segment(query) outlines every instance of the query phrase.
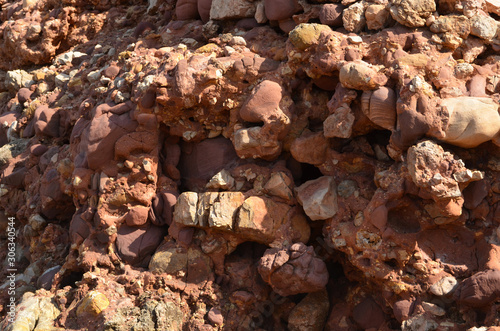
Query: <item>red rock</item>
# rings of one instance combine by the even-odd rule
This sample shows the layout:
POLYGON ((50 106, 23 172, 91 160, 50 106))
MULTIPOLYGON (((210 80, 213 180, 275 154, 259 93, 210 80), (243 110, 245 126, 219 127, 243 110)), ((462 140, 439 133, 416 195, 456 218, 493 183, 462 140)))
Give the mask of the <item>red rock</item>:
POLYGON ((265 12, 266 15, 269 20, 276 20, 278 21, 287 19, 291 17, 298 9, 298 4, 296 0, 264 0, 265 12))
POLYGON ((60 128, 59 115, 56 110, 52 109, 45 105, 43 105, 36 109, 33 121, 35 122, 34 127, 36 134, 41 135, 45 135, 51 137, 58 137, 60 134, 60 128))
POLYGON ((459 286, 455 294, 461 304, 462 304, 474 307, 482 307, 487 305, 497 299, 500 294, 500 270, 486 270, 475 274, 469 278, 465 279, 459 286))
POLYGON ((319 17, 321 24, 329 25, 333 27, 339 27, 343 26, 342 16, 342 12, 345 6, 341 4, 323 4, 319 13, 319 17))
POLYGON ((20 103, 23 104, 27 101, 32 99, 30 99, 30 98, 33 92, 29 89, 24 87, 20 89, 19 90, 17 93, 17 97, 20 103))
POLYGON ((215 325, 222 325, 224 321, 223 317, 220 310, 216 308, 211 308, 209 311, 207 316, 210 322, 215 325))
POLYGON ((209 180, 220 170, 237 164, 238 158, 230 141, 224 138, 220 137, 221 138, 207 139, 199 143, 191 144, 185 144, 182 148, 182 153, 179 166, 183 170, 182 175, 184 183, 189 190, 198 190, 204 187, 209 180))
POLYGON ((103 71, 103 76, 113 79, 118 75, 120 71, 120 67, 119 67, 116 65, 111 65, 103 71))
POLYGON ((367 298, 359 304, 353 309, 353 318, 359 326, 365 329, 375 328, 376 329, 385 321, 385 317, 383 312, 379 305, 371 298, 367 298))
POLYGON ((176 15, 178 20, 186 20, 195 19, 199 18, 197 0, 178 0, 176 6, 176 15))
POLYGON ((198 12, 201 18, 204 23, 208 22, 210 18, 210 11, 212 3, 212 0, 198 0, 198 12))
POLYGON ((260 261, 258 269, 264 281, 271 285, 274 291, 282 296, 286 296, 301 293, 308 293, 318 291, 325 287, 328 280, 328 274, 325 263, 320 259, 316 257, 312 247, 308 247, 301 243, 295 243, 287 249, 280 250, 276 249, 268 249, 260 261))
POLYGON ((131 227, 123 224, 118 230, 118 234, 116 239, 116 243, 119 255, 127 263, 136 266, 146 267, 149 263, 150 258, 163 239, 166 229, 152 225, 147 225, 141 228, 131 227))

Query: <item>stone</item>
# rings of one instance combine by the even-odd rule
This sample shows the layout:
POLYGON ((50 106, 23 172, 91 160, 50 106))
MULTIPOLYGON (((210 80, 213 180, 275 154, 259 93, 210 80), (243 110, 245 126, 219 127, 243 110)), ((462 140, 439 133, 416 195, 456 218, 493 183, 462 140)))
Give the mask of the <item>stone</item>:
POLYGON ((396 0, 391 3, 390 10, 391 16, 398 22, 403 25, 410 27, 417 27, 424 26, 428 17, 432 15, 432 13, 436 11, 436 3, 432 0, 396 0))
POLYGON ((310 330, 311 331, 320 331, 324 329, 330 306, 328 295, 326 290, 322 290, 317 292, 307 294, 305 298, 300 301, 290 312, 288 320, 288 329, 292 331, 310 330))
POLYGON ((176 205, 174 210, 173 219, 176 222, 183 224, 187 226, 195 226, 199 225, 196 215, 198 202, 198 194, 195 192, 183 192, 179 197, 176 205))
POLYGON ((282 172, 274 172, 264 186, 264 191, 268 194, 272 196, 276 196, 289 201, 293 198, 293 181, 286 173, 282 172))
POLYGON ((274 20, 278 21, 285 20, 292 17, 292 15, 297 11, 298 7, 299 9, 297 0, 264 0, 264 4, 266 17, 270 20, 274 20))
POLYGON ((384 313, 378 304, 371 298, 367 298, 353 308, 353 318, 355 321, 361 328, 366 329, 374 328, 376 329, 384 322, 385 318, 384 313))
POLYGON ((342 138, 350 138, 352 134, 352 130, 355 119, 354 115, 350 109, 346 107, 341 107, 336 109, 334 113, 328 116, 323 123, 323 130, 325 138, 335 138, 333 137, 342 138))
POLYGON ((25 87, 29 87, 28 85, 32 80, 32 75, 23 70, 17 69, 19 70, 8 71, 6 75, 4 83, 7 89, 11 90, 12 91, 18 91, 20 88, 25 87))
POLYGON ((307 23, 303 23, 296 26, 289 34, 289 40, 296 48, 300 50, 304 50, 316 44, 322 32, 328 33, 332 31, 329 27, 325 25, 312 23, 312 24, 307 23))
POLYGON ((20 331, 41 330, 49 330, 54 329, 55 321, 60 314, 60 312, 55 303, 50 297, 38 297, 30 292, 24 293, 21 301, 16 308, 17 313, 14 322, 6 329, 14 331, 18 330, 20 331))
POLYGON ((425 302, 422 302, 422 306, 426 312, 436 316, 444 316, 446 313, 445 309, 442 308, 435 304, 427 302, 423 301, 425 302))
POLYGON ((433 294, 437 296, 444 296, 449 294, 453 292, 456 288, 458 284, 457 280, 453 276, 449 276, 441 279, 432 285, 429 289, 429 291, 433 294))
POLYGON ((148 224, 140 228, 126 226, 122 224, 118 230, 116 242, 118 252, 121 258, 126 262, 132 265, 139 266, 147 266, 152 255, 163 239, 165 232, 164 228, 148 224))
POLYGON ((365 15, 366 23, 368 29, 373 30, 378 30, 383 29, 388 22, 390 18, 390 13, 386 5, 381 5, 377 4, 367 5, 364 15, 365 15))
POLYGON ((84 318, 86 314, 93 316, 97 316, 110 305, 108 298, 103 294, 98 291, 89 291, 85 296, 80 302, 76 311, 77 316, 80 318, 84 318))
POLYGON ((149 270, 154 273, 166 273, 172 275, 178 275, 181 270, 184 274, 187 272, 188 258, 188 252, 185 248, 177 247, 171 243, 165 242, 157 250, 152 257, 149 263, 149 270))
POLYGON ((307 216, 314 221, 327 219, 333 217, 338 212, 336 185, 333 177, 327 176, 322 176, 317 179, 308 181, 296 188, 297 198, 298 202, 302 205, 307 216))
POLYGON ((493 13, 497 15, 500 15, 500 1, 498 0, 485 0, 487 10, 489 13, 493 13))
POLYGON ((253 17, 256 11, 256 5, 254 2, 250 2, 246 0, 212 0, 210 12, 210 19, 215 20, 222 20, 242 18, 253 17))
POLYGON ((321 24, 328 25, 332 27, 339 27, 343 26, 342 13, 345 7, 341 4, 331 4, 327 3, 327 4, 322 5, 319 13, 319 17, 321 24))
POLYGON ((328 273, 325 263, 320 259, 316 257, 313 248, 302 243, 296 243, 285 249, 272 248, 267 250, 259 261, 258 271, 264 281, 270 285, 275 292, 283 296, 294 295, 300 293, 307 293, 316 292, 324 289, 328 281, 328 273))
POLYGON ((341 83, 345 88, 361 90, 373 90, 380 87, 386 83, 387 79, 383 74, 379 73, 372 67, 367 63, 359 60, 357 61, 348 62, 340 68, 339 78, 341 83))
POLYGON ((498 29, 496 20, 488 16, 476 15, 470 18, 470 23, 471 27, 470 30, 471 35, 473 35, 486 40, 490 40, 494 38, 497 34, 497 29, 498 29))
POLYGON ((181 0, 177 1, 175 10, 176 14, 178 20, 185 20, 196 19, 199 17, 198 10, 197 0, 181 0))
POLYGON ((497 299, 500 294, 500 270, 486 270, 477 273, 466 279, 459 285, 454 295, 458 299, 461 304, 473 307, 484 307, 497 299))
POLYGON ((429 134, 445 142, 462 147, 469 148, 475 147, 491 139, 500 132, 500 115, 498 111, 499 105, 489 98, 465 97, 460 97, 456 98, 448 98, 441 101, 440 106, 445 112, 447 120, 447 124, 443 127, 439 133, 431 133, 429 134))
POLYGON ((235 183, 234 179, 231 175, 227 170, 223 169, 213 176, 208 183, 207 182, 206 188, 212 189, 216 189, 231 190, 235 188, 235 183))
POLYGON ((307 163, 311 164, 316 165, 322 164, 326 159, 326 154, 328 147, 328 140, 322 132, 312 132, 308 130, 302 133, 300 137, 299 137, 293 141, 291 146, 290 151, 294 159, 302 163, 307 163))
POLYGON ((66 74, 62 73, 59 74, 55 76, 55 80, 56 86, 60 87, 64 87, 69 81, 70 80, 70 76, 66 74))
POLYGON ((470 33, 471 29, 471 25, 469 20, 466 16, 460 15, 441 15, 429 26, 430 30, 435 33, 444 33, 448 32, 451 33, 456 34, 462 38, 466 38, 470 33))
POLYGON ((355 3, 344 9, 342 15, 343 25, 346 30, 351 32, 358 33, 365 27, 366 21, 364 13, 366 5, 364 1, 360 1, 355 3))
POLYGON ((207 316, 208 320, 214 325, 223 325, 224 319, 220 310, 214 307, 210 309, 207 316))
POLYGON ((286 223, 287 215, 291 209, 289 205, 275 202, 269 198, 253 196, 246 199, 239 210, 237 219, 236 232, 246 239, 262 243, 272 243, 276 238, 276 232, 282 225, 286 223))

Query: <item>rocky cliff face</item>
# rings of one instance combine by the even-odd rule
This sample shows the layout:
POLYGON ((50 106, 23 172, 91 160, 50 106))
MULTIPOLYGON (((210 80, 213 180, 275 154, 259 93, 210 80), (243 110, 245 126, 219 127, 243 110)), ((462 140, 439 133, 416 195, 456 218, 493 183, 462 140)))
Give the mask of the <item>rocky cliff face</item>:
POLYGON ((336 2, 319 0, 24 0, 0 1, 0 258, 1 262, 0 311, 2 330, 414 330, 499 330, 500 320, 500 65, 499 2, 495 0, 369 0, 336 2))

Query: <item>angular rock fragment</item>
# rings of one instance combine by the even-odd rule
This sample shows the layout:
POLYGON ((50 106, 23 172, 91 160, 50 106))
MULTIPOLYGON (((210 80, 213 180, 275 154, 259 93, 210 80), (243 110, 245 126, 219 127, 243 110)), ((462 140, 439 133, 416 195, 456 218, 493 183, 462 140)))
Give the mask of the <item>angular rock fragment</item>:
POLYGON ((264 281, 271 285, 274 291, 282 296, 286 296, 301 293, 309 293, 319 291, 324 288, 328 280, 328 274, 325 263, 320 259, 316 257, 312 247, 308 247, 301 243, 297 243, 286 249, 281 250, 273 248, 266 251, 259 264, 258 270, 264 281))
POLYGON ((298 202, 302 205, 307 216, 312 220, 321 220, 331 218, 336 214, 338 209, 337 202, 337 198, 336 185, 333 177, 328 176, 324 176, 314 180, 308 181, 296 188, 298 202))

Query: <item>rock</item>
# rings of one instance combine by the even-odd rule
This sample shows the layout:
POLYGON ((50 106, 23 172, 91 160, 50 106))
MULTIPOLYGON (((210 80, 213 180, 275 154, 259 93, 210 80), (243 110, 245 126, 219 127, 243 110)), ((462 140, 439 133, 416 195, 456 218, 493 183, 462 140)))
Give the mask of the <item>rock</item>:
POLYGON ((84 318, 87 314, 91 316, 97 316, 110 305, 108 298, 103 294, 98 291, 89 291, 86 295, 80 302, 77 309, 76 313, 79 318, 84 318))
POLYGON ((282 203, 278 203, 268 198, 264 198, 254 196, 246 199, 239 210, 236 228, 236 232, 246 239, 257 242, 267 244, 277 240, 278 231, 282 227, 291 228, 292 233, 297 239, 303 236, 309 236, 305 233, 301 233, 302 228, 307 228, 305 219, 295 220, 300 224, 291 224, 289 219, 292 209, 289 205, 282 203))
POLYGON ((132 265, 143 266, 147 266, 153 253, 159 245, 162 240, 166 229, 149 224, 140 228, 130 227, 126 225, 122 225, 118 230, 116 242, 118 252, 124 261, 132 265))
POLYGON ((44 271, 42 275, 38 278, 37 283, 38 288, 43 288, 49 291, 52 286, 52 283, 55 275, 58 273, 61 268, 61 266, 55 266, 44 271))
POLYGON ((343 19, 343 25, 346 30, 351 32, 358 33, 365 27, 366 21, 364 13, 366 5, 364 1, 354 3, 347 8, 343 10, 342 21, 343 19))
POLYGON ((384 321, 385 317, 383 312, 379 305, 371 298, 367 298, 357 305, 353 310, 353 318, 360 327, 364 329, 368 329, 373 328, 377 329, 384 321))
POLYGON ((27 331, 32 330, 49 330, 54 328, 55 321, 60 314, 60 312, 52 298, 48 297, 38 297, 30 292, 24 293, 21 301, 16 308, 17 313, 14 321, 6 330, 16 331, 17 330, 27 331))
POLYGON ((470 33, 473 35, 486 40, 490 40, 494 38, 497 34, 497 29, 498 29, 496 20, 488 16, 476 15, 470 18, 470 25, 471 23, 470 33))
POLYGON ((396 104, 397 100, 395 92, 391 89, 386 87, 380 87, 372 92, 368 91, 363 92, 361 99, 363 113, 374 123, 388 130, 393 130, 395 126, 397 117, 396 110, 396 104))
POLYGON ((252 17, 255 15, 256 9, 256 4, 252 2, 245 0, 212 0, 212 3, 210 11, 210 19, 215 20, 219 20, 232 19, 252 17))
POLYGON ((273 172, 269 180, 264 186, 264 190, 268 195, 279 197, 286 200, 290 201, 293 197, 293 190, 292 192, 293 185, 293 181, 286 173, 282 172, 273 172))
POLYGON ((487 9, 489 13, 494 13, 498 15, 500 15, 500 2, 497 0, 485 0, 487 9))
POLYGON ((346 88, 361 90, 373 90, 380 87, 386 83, 387 79, 383 74, 378 73, 375 69, 371 67, 366 63, 362 61, 354 61, 352 62, 348 62, 340 68, 339 78, 342 85, 346 88))
POLYGON ((458 179, 457 175, 467 171, 462 162, 453 161, 453 157, 450 153, 445 152, 443 148, 430 140, 426 140, 412 147, 408 150, 408 167, 409 173, 416 185, 424 189, 428 190, 432 197, 437 200, 442 199, 457 198, 462 196, 458 179), (456 175, 441 173, 439 169, 441 164, 449 164, 447 167, 455 163, 457 168, 452 170, 456 175))
POLYGON ((294 13, 298 11, 299 8, 297 0, 264 0, 264 4, 266 17, 270 20, 274 20, 279 21, 291 18, 294 13))
POLYGON ((207 184, 206 186, 207 188, 216 189, 231 190, 235 188, 235 183, 234 179, 231 175, 227 170, 223 169, 213 176, 207 184))
POLYGON ((201 18, 204 23, 208 22, 210 19, 210 13, 211 7, 213 0, 198 0, 198 12, 201 18))
POLYGON ((224 321, 224 319, 220 310, 214 307, 210 309, 207 316, 209 321, 214 325, 222 325, 224 321))
POLYGON ((400 323, 408 319, 411 315, 413 311, 414 305, 414 303, 408 300, 400 300, 396 302, 395 302, 393 306, 393 312, 395 317, 400 323))
POLYGON ((500 294, 500 270, 487 270, 485 271, 481 271, 466 279, 459 285, 454 295, 458 299, 461 304, 473 307, 484 307, 497 299, 500 294))
POLYGON ((442 308, 435 304, 427 302, 422 302, 422 306, 425 311, 433 315, 438 316, 444 316, 446 313, 446 311, 442 308))
POLYGON ((441 279, 432 285, 429 289, 429 291, 433 294, 437 296, 440 296, 447 295, 453 292, 457 286, 457 281, 453 276, 449 276, 441 279))
POLYGON ((390 18, 390 13, 386 5, 382 5, 374 4, 367 6, 364 15, 365 15, 366 23, 368 29, 373 30, 378 30, 383 29, 388 22, 390 18))
POLYGON ((177 0, 175 11, 176 9, 176 15, 178 20, 186 20, 195 19, 199 17, 198 10, 197 0, 179 0, 178 2, 177 0))
POLYGON ((149 263, 149 270, 154 273, 166 273, 172 275, 178 275, 178 273, 182 271, 184 274, 187 272, 188 258, 188 252, 185 248, 178 247, 171 243, 166 242, 160 246, 154 254, 149 263))
POLYGON ((435 321, 427 317, 426 315, 422 314, 418 314, 403 322, 401 327, 402 331, 407 331, 430 330, 436 330, 438 327, 438 323, 435 321))
POLYGON ((319 13, 319 17, 321 24, 328 25, 332 27, 340 27, 343 25, 342 18, 342 13, 345 7, 341 4, 331 4, 327 3, 327 4, 322 5, 321 9, 319 13))
POLYGON ((345 107, 337 108, 333 114, 329 115, 323 123, 323 130, 325 138, 331 138, 335 137, 340 138, 350 138, 352 134, 353 125, 355 120, 355 116, 349 108, 345 107))
POLYGON ((20 88, 25 87, 30 87, 28 86, 32 80, 32 75, 23 70, 14 70, 12 71, 8 71, 6 75, 4 83, 7 89, 11 91, 18 91, 20 88))
POLYGON ((308 330, 315 331, 320 331, 324 329, 330 305, 326 289, 318 292, 310 293, 295 306, 290 312, 288 320, 288 328, 292 331, 308 330))
POLYGON ((198 191, 204 189, 208 181, 216 174, 223 169, 237 164, 239 159, 230 140, 221 137, 206 139, 199 143, 189 144, 182 145, 182 153, 180 157, 179 168, 183 168, 182 177, 184 184, 188 190, 198 191))
POLYGON ((304 131, 301 136, 294 140, 291 146, 290 151, 294 159, 302 163, 316 164, 320 164, 324 162, 326 158, 326 154, 328 146, 328 138, 327 140, 322 132, 314 133, 310 131, 304 131))
POLYGON ((399 23, 406 26, 411 27, 419 27, 424 26, 428 17, 432 15, 432 13, 436 11, 436 3, 432 0, 396 0, 391 3, 390 10, 391 16, 399 23))
POLYGON ((295 243, 287 249, 280 250, 275 248, 267 249, 259 263, 258 270, 264 281, 270 285, 275 292, 283 296, 287 296, 302 293, 307 293, 316 292, 322 290, 328 281, 328 274, 325 263, 320 259, 316 257, 312 247, 308 247, 301 243, 295 243))
POLYGON ((11 142, 0 147, 0 166, 2 166, 8 163, 11 159, 16 157, 22 153, 26 148, 28 144, 29 140, 25 139, 16 139, 11 141, 11 142))
POLYGON ((437 18, 430 26, 430 30, 435 33, 444 33, 448 32, 451 33, 456 34, 462 38, 466 38, 470 33, 471 29, 471 25, 469 20, 466 16, 460 15, 442 15, 437 18))
POLYGON ((297 26, 290 32, 289 37, 290 42, 299 50, 304 50, 311 46, 316 44, 322 32, 328 33, 332 30, 328 26, 319 24, 312 24, 302 23, 297 26))
POLYGON ((324 176, 317 179, 308 181, 296 188, 298 202, 302 205, 307 216, 314 221, 327 219, 333 217, 338 212, 336 185, 333 177, 328 176, 324 176))
POLYGON ((435 134, 431 132, 432 135, 441 140, 451 144, 467 148, 475 147, 493 138, 500 130, 500 115, 498 112, 499 105, 489 98, 461 97, 456 98, 451 98, 443 99, 440 105, 446 113, 447 123, 441 130, 441 132, 435 134))
POLYGON ((70 76, 66 74, 62 73, 59 74, 55 76, 55 80, 56 86, 61 87, 61 88, 65 86, 69 81, 70 80, 70 76))

